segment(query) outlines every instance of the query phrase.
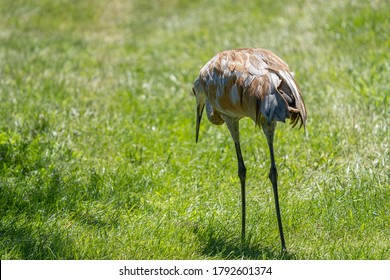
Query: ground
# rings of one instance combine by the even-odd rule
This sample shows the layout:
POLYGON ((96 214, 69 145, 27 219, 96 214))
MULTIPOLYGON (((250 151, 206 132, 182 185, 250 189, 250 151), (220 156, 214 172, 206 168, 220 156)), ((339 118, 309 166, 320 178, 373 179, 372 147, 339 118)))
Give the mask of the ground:
POLYGON ((163 1, 47 1, 2 0, 0 7, 0 259, 339 259, 390 259, 389 106, 390 40, 388 34, 390 23, 386 1, 202 1, 167 0, 163 1), (288 124, 278 123, 275 139, 275 155, 279 174, 280 202, 288 254, 281 254, 271 183, 268 179, 269 157, 265 137, 248 118, 240 121, 243 154, 247 169, 247 245, 240 245, 240 188, 233 142, 225 126, 214 126, 204 119, 201 127, 199 143, 195 144, 195 101, 191 92, 192 84, 202 66, 217 52, 238 47, 258 47, 270 49, 286 61, 294 72, 304 98, 308 113, 307 130, 292 129, 288 124))

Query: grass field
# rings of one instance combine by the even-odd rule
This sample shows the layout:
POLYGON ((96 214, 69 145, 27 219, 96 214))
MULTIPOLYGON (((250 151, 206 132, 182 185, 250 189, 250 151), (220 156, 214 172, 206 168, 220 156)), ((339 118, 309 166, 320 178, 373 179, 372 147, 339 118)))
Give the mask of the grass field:
POLYGON ((390 259, 390 201, 389 136, 390 20, 387 1, 273 1, 186 1, 182 0, 152 1, 1 0, 0 6, 0 259, 390 259), (203 64, 217 52, 238 47, 266 47, 283 58, 296 74, 308 111, 307 131, 293 129, 287 124, 278 124, 275 141, 276 158, 279 174, 280 201, 288 254, 281 254, 271 183, 268 179, 269 157, 265 137, 248 118, 240 121, 243 154, 247 168, 247 245, 240 246, 240 189, 233 142, 226 127, 213 126, 204 118, 201 128, 199 144, 195 144, 195 100, 191 93, 192 84, 203 64))

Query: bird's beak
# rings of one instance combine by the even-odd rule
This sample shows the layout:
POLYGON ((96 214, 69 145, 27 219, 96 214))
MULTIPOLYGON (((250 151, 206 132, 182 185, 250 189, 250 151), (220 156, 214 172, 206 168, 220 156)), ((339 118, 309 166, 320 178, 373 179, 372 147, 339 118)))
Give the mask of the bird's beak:
POLYGON ((196 143, 198 142, 198 138, 199 134, 200 124, 205 104, 200 104, 197 106, 197 110, 196 125, 196 143))

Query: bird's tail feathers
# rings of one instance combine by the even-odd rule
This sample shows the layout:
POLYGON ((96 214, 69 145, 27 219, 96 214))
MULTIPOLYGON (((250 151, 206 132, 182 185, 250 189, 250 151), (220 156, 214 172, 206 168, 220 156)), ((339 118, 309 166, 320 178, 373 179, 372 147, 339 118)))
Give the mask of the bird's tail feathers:
MULTIPOLYGON (((290 117, 291 123, 294 128, 300 121, 300 127, 304 126, 305 128, 307 114, 304 102, 301 96, 298 86, 293 77, 293 73, 288 71, 280 70, 271 70, 271 73, 275 73, 278 77, 278 84, 274 83, 276 91, 274 90, 275 99, 279 100, 278 104, 282 105, 283 103, 282 109, 278 110, 285 114, 280 114, 280 117, 290 117)), ((275 110, 276 114, 277 112, 276 108, 275 110)))
POLYGON ((269 92, 262 97, 261 100, 259 98, 256 107, 256 123, 260 125, 260 115, 264 116, 269 126, 271 122, 273 120, 284 122, 286 118, 290 117, 290 113, 288 109, 288 104, 281 94, 282 93, 277 90, 281 82, 280 78, 276 74, 271 72, 268 76, 270 83, 270 87, 269 92))

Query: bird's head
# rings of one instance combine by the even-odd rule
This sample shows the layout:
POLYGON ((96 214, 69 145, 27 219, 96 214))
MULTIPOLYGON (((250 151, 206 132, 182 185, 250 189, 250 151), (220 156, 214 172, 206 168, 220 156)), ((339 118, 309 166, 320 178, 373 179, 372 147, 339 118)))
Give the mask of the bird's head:
POLYGON ((193 93, 196 98, 197 107, 196 108, 196 142, 198 142, 198 138, 199 134, 200 124, 202 116, 203 111, 205 106, 205 95, 196 91, 195 87, 192 88, 193 93))

